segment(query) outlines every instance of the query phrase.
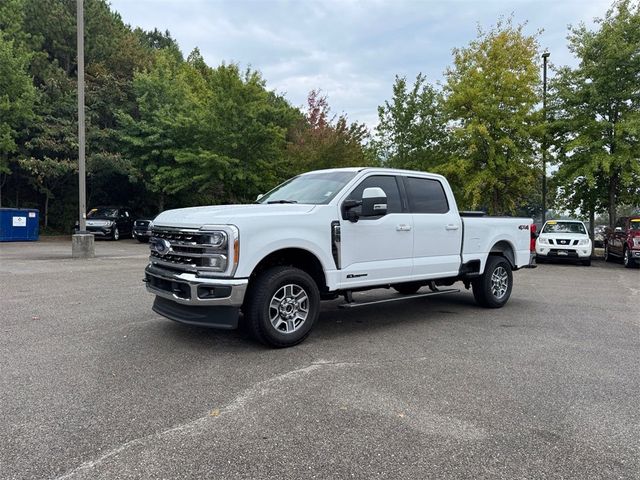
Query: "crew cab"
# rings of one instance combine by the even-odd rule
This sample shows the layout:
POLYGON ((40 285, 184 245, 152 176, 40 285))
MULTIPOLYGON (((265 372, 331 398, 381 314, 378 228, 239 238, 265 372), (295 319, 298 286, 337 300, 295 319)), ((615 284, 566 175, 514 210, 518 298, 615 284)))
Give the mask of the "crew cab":
POLYGON ((624 266, 628 268, 632 268, 640 264, 640 216, 633 216, 629 217, 621 217, 616 223, 614 229, 606 229, 605 247, 605 260, 610 261, 615 256, 623 259, 624 266))
POLYGON ((536 242, 536 258, 539 264, 548 259, 566 259, 580 262, 587 266, 591 265, 592 243, 585 226, 583 222, 578 220, 548 220, 543 226, 536 242))
POLYGON ((258 340, 277 348, 298 344, 308 335, 318 318, 320 301, 343 296, 345 309, 407 298, 458 292, 449 287, 459 281, 472 290, 477 303, 483 307, 498 308, 506 304, 512 292, 513 270, 536 266, 530 248, 532 219, 489 217, 477 212, 459 213, 451 187, 443 176, 423 172, 378 168, 345 168, 310 172, 290 179, 249 205, 206 206, 165 211, 153 219, 150 260, 145 272, 146 288, 156 296, 152 310, 163 316, 182 323, 229 329, 237 328, 241 312, 243 322, 258 340), (362 290, 393 287, 401 296, 359 304, 354 298, 362 290), (429 291, 417 293, 425 285, 429 291))

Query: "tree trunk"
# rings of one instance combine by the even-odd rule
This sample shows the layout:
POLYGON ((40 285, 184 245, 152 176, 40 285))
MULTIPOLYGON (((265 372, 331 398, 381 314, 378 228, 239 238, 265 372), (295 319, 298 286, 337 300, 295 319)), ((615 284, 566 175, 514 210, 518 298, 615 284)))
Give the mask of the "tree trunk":
POLYGON ((163 211, 164 211, 165 200, 165 196, 163 192, 161 192, 159 196, 158 201, 157 208, 158 206, 158 213, 160 213, 163 211))
POLYGON ((49 195, 48 192, 45 196, 44 215, 44 228, 46 229, 48 226, 48 211, 49 199, 49 195))
POLYGON ((589 213, 589 234, 591 239, 594 239, 595 219, 595 209, 592 204, 591 206, 590 204, 589 213))
POLYGON ((617 193, 619 181, 619 174, 616 172, 612 172, 610 178, 608 188, 608 202, 609 224, 610 227, 614 227, 615 223, 617 219, 617 204, 616 206, 617 198, 617 193))

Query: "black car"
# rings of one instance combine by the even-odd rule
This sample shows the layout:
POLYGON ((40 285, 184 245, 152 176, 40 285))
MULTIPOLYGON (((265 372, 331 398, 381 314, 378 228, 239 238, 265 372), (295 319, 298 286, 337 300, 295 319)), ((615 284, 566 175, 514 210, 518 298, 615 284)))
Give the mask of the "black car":
POLYGON ((144 243, 148 242, 152 235, 151 228, 152 222, 152 218, 139 218, 134 222, 133 231, 133 237, 137 239, 139 242, 144 243))
MULTIPOLYGON (((133 219, 131 211, 125 207, 101 206, 93 208, 87 213, 86 226, 87 231, 95 235, 96 238, 106 238, 114 240, 118 240, 123 237, 131 237, 133 232, 133 219)), ((76 221, 75 231, 77 231, 79 227, 76 221)))

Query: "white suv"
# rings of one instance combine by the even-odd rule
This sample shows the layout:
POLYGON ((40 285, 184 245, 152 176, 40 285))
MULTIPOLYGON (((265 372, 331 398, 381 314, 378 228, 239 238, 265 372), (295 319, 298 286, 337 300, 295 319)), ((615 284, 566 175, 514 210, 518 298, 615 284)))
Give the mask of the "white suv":
POLYGON ((587 232, 584 222, 571 220, 549 220, 544 225, 536 242, 536 260, 540 263, 547 259, 555 258, 576 260, 587 266, 591 265, 592 246, 592 242, 587 232))

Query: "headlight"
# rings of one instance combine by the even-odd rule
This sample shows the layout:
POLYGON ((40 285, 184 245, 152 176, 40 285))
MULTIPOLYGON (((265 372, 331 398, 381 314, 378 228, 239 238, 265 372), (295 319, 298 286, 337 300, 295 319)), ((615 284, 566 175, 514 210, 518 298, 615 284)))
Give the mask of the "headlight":
POLYGON ((215 232, 211 232, 211 234, 207 234, 205 242, 211 246, 217 249, 226 247, 227 239, 227 234, 222 231, 217 231, 215 232))
POLYGON ((540 237, 539 236, 538 241, 541 245, 548 245, 549 243, 547 239, 547 238, 540 237))
POLYGON ((640 237, 637 237, 633 238, 633 246, 636 247, 640 247, 640 237))
POLYGON ((197 274, 204 277, 211 275, 215 275, 226 270, 227 266, 227 256, 222 254, 217 254, 203 258, 202 265, 207 270, 200 270, 197 274))
POLYGON ((579 245, 588 245, 589 243, 589 239, 583 239, 579 240, 578 246, 579 245))
POLYGON ((115 223, 115 221, 114 221, 110 220, 112 221, 107 221, 106 224, 107 227, 112 227, 115 223))

